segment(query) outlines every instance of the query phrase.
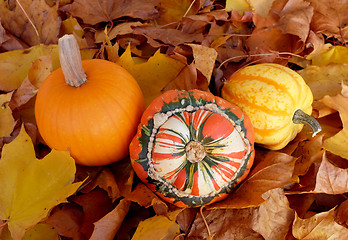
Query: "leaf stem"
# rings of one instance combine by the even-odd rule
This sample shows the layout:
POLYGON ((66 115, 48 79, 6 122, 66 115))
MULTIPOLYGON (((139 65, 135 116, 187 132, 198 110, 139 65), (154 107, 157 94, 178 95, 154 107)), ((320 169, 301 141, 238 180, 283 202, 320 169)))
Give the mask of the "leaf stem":
POLYGON ((79 87, 87 81, 87 77, 82 66, 82 62, 79 47, 76 40, 74 36, 66 34, 58 40, 59 58, 62 70, 65 78, 65 82, 71 86, 75 87, 79 87))

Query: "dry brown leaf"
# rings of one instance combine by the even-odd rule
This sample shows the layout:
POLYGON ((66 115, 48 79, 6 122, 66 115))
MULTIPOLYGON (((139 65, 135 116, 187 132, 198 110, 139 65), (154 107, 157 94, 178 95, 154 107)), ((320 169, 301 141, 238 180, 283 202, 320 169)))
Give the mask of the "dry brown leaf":
POLYGON ((284 194, 283 188, 276 188, 278 189, 273 189, 263 194, 263 198, 267 201, 257 208, 256 208, 253 214, 252 225, 252 229, 261 234, 264 238, 268 240, 272 240, 285 239, 286 235, 287 235, 294 218, 294 210, 289 207, 289 203, 287 198, 284 194))
POLYGON ((57 43, 57 37, 59 33, 60 21, 57 10, 57 5, 51 7, 43 0, 22 0, 18 1, 15 1, 16 7, 10 10, 6 5, 6 1, 0 1, 0 11, 1 21, 5 29, 6 29, 14 35, 19 38, 30 46, 37 45, 41 43, 46 44, 52 44, 57 43), (20 2, 21 6, 17 3, 20 2))
POLYGON ((291 209, 295 210, 297 214, 300 218, 304 218, 304 216, 305 216, 312 205, 316 198, 317 194, 287 194, 287 196, 290 206, 291 209))
POLYGON ((111 22, 115 19, 126 16, 134 18, 139 18, 145 20, 152 19, 158 16, 158 11, 155 9, 159 7, 160 0, 136 0, 124 1, 118 0, 114 1, 102 0, 76 0, 72 3, 62 7, 61 10, 65 11, 71 14, 72 16, 81 18, 84 23, 91 24, 93 25, 102 22, 111 22))
POLYGON ((306 40, 309 34, 310 28, 310 24, 313 14, 313 7, 311 7, 309 3, 304 0, 289 0, 279 14, 280 18, 277 24, 277 27, 282 30, 283 33, 287 34, 291 34, 299 37, 302 42, 306 42, 306 40))
POLYGON ((112 202, 107 193, 107 192, 99 188, 97 188, 92 191, 86 194, 81 195, 77 196, 73 196, 70 200, 75 203, 79 204, 83 208, 84 216, 80 232, 88 239, 93 232, 94 228, 93 224, 99 220, 112 210, 112 202))
MULTIPOLYGON (((292 0, 288 2, 287 0, 280 0, 274 2, 270 11, 267 17, 263 18, 256 14, 253 19, 256 27, 252 34, 248 39, 246 44, 249 48, 252 55, 258 55, 257 59, 261 60, 263 62, 274 62, 280 52, 297 53, 303 50, 304 42, 300 39, 306 39, 305 31, 296 28, 298 21, 303 21, 302 25, 306 25, 308 29, 309 24, 310 8, 306 8, 304 13, 301 8, 297 8, 298 0, 292 0), (294 21, 293 28, 289 28, 285 21, 294 21), (290 16, 285 15, 286 12, 291 12, 290 16), (284 10, 284 15, 280 14, 284 10)), ((301 6, 306 5, 304 1, 301 6)), ((307 34, 309 34, 309 28, 307 34)))
POLYGON ((131 201, 136 202, 140 205, 146 207, 146 208, 151 206, 153 202, 153 199, 158 199, 157 195, 154 193, 142 183, 139 183, 132 192, 127 195, 126 198, 127 200, 131 201))
POLYGON ((326 156, 324 153, 320 167, 316 176, 316 183, 315 188, 313 192, 319 193, 334 194, 343 194, 347 192, 348 192, 348 169, 343 169, 335 166, 331 163, 329 161, 326 156))
POLYGON ((293 226, 293 234, 297 239, 310 240, 337 240, 348 239, 348 230, 344 227, 338 224, 334 220, 334 209, 327 212, 318 213, 311 217, 306 219, 301 219, 296 214, 293 226))
POLYGON ((348 4, 347 0, 308 0, 314 8, 314 12, 313 19, 311 25, 312 30, 316 32, 324 34, 329 37, 335 37, 342 42, 346 42, 348 39, 348 17, 347 13, 348 9, 348 4))
MULTIPOLYGON (((270 151, 263 160, 255 166, 244 181, 224 200, 208 206, 209 209, 222 208, 242 208, 258 206, 265 201, 262 197, 262 194, 272 189, 282 187, 288 184, 295 183, 298 179, 292 176, 296 159, 295 158, 283 153, 275 152, 270 151)), ((259 156, 256 153, 256 158, 259 156)))
POLYGON ((159 28, 151 26, 139 26, 134 28, 134 34, 137 34, 145 36, 148 40, 149 44, 153 46, 154 47, 160 47, 163 43, 169 45, 175 46, 186 43, 201 43, 203 39, 203 35, 201 33, 193 34, 186 33, 176 29, 169 29, 159 28))
POLYGON ((196 14, 198 11, 202 6, 204 1, 188 0, 161 0, 161 7, 159 11, 160 15, 157 21, 158 25, 172 24, 172 26, 176 26, 178 24, 174 24, 172 23, 176 23, 181 20, 184 16, 188 16, 196 14))
POLYGON ((99 187, 107 192, 109 197, 114 201, 121 196, 119 188, 114 176, 111 170, 107 168, 104 168, 99 174, 97 178, 91 183, 80 191, 87 193, 96 188, 97 187, 99 187))
MULTIPOLYGON (((243 209, 237 209, 203 210, 204 218, 208 224, 209 230, 211 234, 210 239, 219 240, 233 239, 236 240, 248 239, 253 240, 259 240, 264 239, 262 236, 251 228, 251 224, 253 217, 254 212, 255 208, 247 208, 243 209)), ((203 219, 200 213, 197 213, 197 217, 192 224, 191 230, 186 239, 190 240, 205 239, 209 239, 208 231, 203 219)))
POLYGON ((128 157, 111 165, 111 168, 115 179, 117 184, 120 191, 121 196, 125 196, 129 193, 131 192, 133 184, 134 171, 131 165, 129 158, 128 157))
POLYGON ((347 228, 348 228, 348 200, 345 201, 339 205, 339 206, 335 211, 334 217, 336 222, 341 225, 347 228))
POLYGON ((67 203, 63 203, 53 209, 50 215, 44 222, 50 225, 56 229, 59 235, 76 239, 80 239, 83 237, 79 231, 83 221, 84 214, 81 207, 76 204, 67 203))
POLYGON ((90 238, 88 239, 93 240, 101 240, 99 239, 108 240, 113 240, 121 225, 123 221, 123 220, 127 214, 130 206, 130 202, 124 199, 122 199, 116 207, 102 218, 98 221, 94 223, 94 230, 90 238))

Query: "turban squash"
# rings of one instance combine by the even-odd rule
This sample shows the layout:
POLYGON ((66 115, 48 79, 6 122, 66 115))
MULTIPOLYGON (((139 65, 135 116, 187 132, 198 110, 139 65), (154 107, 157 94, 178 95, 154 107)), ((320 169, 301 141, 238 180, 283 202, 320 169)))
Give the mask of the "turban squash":
POLYGON ((241 69, 233 74, 224 85, 221 92, 222 97, 230 102, 235 104, 243 110, 250 118, 254 128, 255 134, 255 142, 271 150, 278 150, 286 146, 302 129, 304 124, 309 124, 313 129, 315 134, 321 130, 319 123, 311 116, 313 97, 312 92, 303 79, 298 73, 287 67, 278 64, 270 63, 264 63, 248 66, 241 69))
POLYGON ((72 156, 78 164, 90 166, 106 165, 128 156, 128 146, 136 131, 142 113, 145 108, 145 101, 141 90, 134 78, 124 69, 115 63, 99 59, 94 59, 81 61, 80 52, 76 41, 72 35, 65 35, 59 41, 59 54, 61 67, 50 74, 39 88, 35 105, 35 117, 40 134, 49 147, 59 150, 69 150, 72 156))
POLYGON ((197 90, 187 91, 169 90, 154 100, 144 112, 136 135, 130 145, 130 156, 133 168, 141 180, 153 191, 165 200, 180 207, 195 207, 212 203, 225 198, 234 187, 247 176, 254 159, 254 137, 253 128, 249 119, 238 107, 210 93, 197 90))

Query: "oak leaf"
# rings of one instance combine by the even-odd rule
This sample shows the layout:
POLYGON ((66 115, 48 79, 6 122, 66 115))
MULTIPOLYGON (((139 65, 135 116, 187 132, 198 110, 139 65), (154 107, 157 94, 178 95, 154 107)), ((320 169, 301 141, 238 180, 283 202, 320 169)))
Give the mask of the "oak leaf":
POLYGON ((70 157, 69 152, 53 151, 41 160, 37 160, 35 156, 35 152, 30 138, 23 127, 16 139, 3 147, 0 163, 0 181, 3 185, 0 189, 0 219, 6 221, 12 236, 15 240, 20 239, 24 236, 25 232, 45 217, 53 207, 64 201, 69 196, 73 194, 82 183, 73 183, 76 168, 74 159, 70 157))

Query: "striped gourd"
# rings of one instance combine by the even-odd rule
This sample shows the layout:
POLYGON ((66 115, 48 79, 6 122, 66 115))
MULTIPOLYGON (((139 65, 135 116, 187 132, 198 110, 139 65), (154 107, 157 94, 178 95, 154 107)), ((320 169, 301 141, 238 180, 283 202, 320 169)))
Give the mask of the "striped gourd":
POLYGON ((234 73, 224 85, 221 94, 223 98, 238 106, 249 116, 254 127, 255 135, 255 142, 260 144, 267 148, 274 150, 280 149, 287 145, 303 128, 303 123, 309 123, 316 134, 320 130, 320 126, 315 119, 309 116, 312 111, 313 96, 310 89, 299 74, 289 68, 278 64, 266 63, 245 67, 234 73))
POLYGON ((154 100, 144 112, 136 135, 130 145, 130 154, 133 167, 140 179, 152 190, 165 200, 181 207, 185 206, 194 207, 208 204, 225 198, 232 189, 242 180, 246 177, 252 165, 254 157, 254 140, 253 129, 249 119, 238 107, 226 101, 207 92, 197 90, 189 91, 183 91, 171 90, 154 100))

